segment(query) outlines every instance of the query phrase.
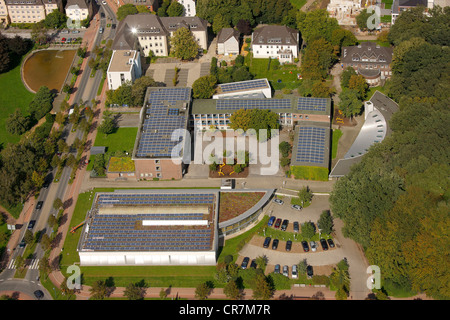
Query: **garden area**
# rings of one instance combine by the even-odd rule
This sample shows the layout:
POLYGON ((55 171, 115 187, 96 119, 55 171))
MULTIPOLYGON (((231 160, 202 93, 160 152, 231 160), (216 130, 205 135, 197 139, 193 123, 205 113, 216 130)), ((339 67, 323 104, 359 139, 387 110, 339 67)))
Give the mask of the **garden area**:
POLYGON ((220 192, 219 213, 219 222, 227 221, 233 218, 238 216, 251 208, 258 203, 260 199, 264 196, 265 192, 220 192))

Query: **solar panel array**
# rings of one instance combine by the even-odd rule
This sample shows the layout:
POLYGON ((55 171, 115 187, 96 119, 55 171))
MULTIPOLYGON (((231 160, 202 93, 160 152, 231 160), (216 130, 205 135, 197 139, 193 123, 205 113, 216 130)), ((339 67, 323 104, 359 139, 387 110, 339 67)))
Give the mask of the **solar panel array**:
POLYGON ((198 194, 194 193, 178 194, 179 193, 174 194, 170 193, 166 194, 155 194, 137 193, 133 194, 123 193, 120 194, 112 193, 102 194, 98 195, 97 203, 99 206, 112 204, 135 205, 149 205, 154 204, 158 205, 173 204, 212 204, 214 201, 214 194, 198 194))
POLYGON ((323 98, 303 97, 299 97, 297 105, 297 109, 303 111, 318 111, 325 112, 327 107, 328 102, 328 98, 323 98))
POLYGON ((296 161, 301 162, 305 162, 321 164, 325 162, 326 156, 326 128, 312 127, 300 127, 298 134, 298 140, 296 157, 296 161))
MULTIPOLYGON (((174 141, 171 140, 171 136, 174 130, 184 128, 186 121, 186 114, 180 113, 178 108, 171 108, 170 105, 173 105, 180 101, 187 102, 190 100, 190 88, 165 88, 152 92, 150 95, 146 112, 147 117, 144 121, 142 128, 142 132, 136 154, 139 157, 170 157, 173 149, 182 139, 181 137, 174 141)), ((178 156, 181 149, 176 151, 178 156)))
MULTIPOLYGON (((89 229, 82 247, 83 250, 113 251, 177 251, 210 250, 212 246, 213 230, 205 226, 198 226, 187 228, 183 226, 142 226, 142 220, 204 220, 204 213, 147 213, 125 214, 95 214, 89 224, 89 229)), ((201 204, 208 205, 214 204, 215 195, 211 193, 172 193, 162 194, 140 193, 106 193, 98 195, 96 207, 115 205, 133 205, 137 208, 141 205, 197 205, 201 204)))
POLYGON ((225 93, 237 91, 252 90, 266 88, 268 87, 267 81, 264 79, 265 80, 259 79, 261 80, 255 80, 240 82, 230 83, 220 84, 219 86, 221 89, 223 93, 225 93))
POLYGON ((219 110, 228 110, 251 109, 273 109, 271 110, 280 109, 284 109, 291 108, 291 99, 238 99, 234 100, 230 99, 218 99, 216 103, 216 108, 219 110))

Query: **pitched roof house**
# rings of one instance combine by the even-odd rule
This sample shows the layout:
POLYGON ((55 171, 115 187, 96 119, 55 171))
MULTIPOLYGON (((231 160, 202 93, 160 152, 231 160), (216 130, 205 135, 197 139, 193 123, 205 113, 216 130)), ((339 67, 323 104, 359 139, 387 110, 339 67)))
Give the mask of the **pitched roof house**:
POLYGON ((287 62, 291 62, 298 57, 300 37, 297 30, 284 26, 270 25, 268 26, 260 27, 255 30, 252 35, 252 49, 254 58, 268 58, 279 59, 280 63, 287 62))
POLYGON ((230 55, 238 55, 240 50, 239 49, 239 42, 240 34, 236 29, 232 28, 224 28, 219 31, 218 35, 217 46, 217 54, 230 55))

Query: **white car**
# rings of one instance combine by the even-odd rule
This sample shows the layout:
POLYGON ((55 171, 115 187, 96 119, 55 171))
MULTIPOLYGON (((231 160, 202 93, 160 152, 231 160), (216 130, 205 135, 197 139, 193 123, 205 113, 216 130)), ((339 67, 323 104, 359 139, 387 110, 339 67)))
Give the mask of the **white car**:
POLYGON ((273 201, 274 202, 280 205, 283 205, 284 204, 283 200, 275 198, 273 201))
POLYGON ((316 242, 312 241, 310 241, 310 243, 311 251, 314 252, 317 250, 317 246, 316 242))
POLYGON ((296 210, 300 210, 298 211, 302 210, 302 207, 299 205, 293 204, 295 205, 291 205, 291 208, 296 210))
POLYGON ((293 265, 292 268, 292 277, 293 279, 297 279, 298 277, 297 265, 293 265))
POLYGON ((106 1, 102 1, 103 6, 104 5, 107 5, 106 1))
POLYGON ((287 265, 286 265, 284 266, 283 267, 283 275, 287 277, 289 276, 289 270, 287 265))

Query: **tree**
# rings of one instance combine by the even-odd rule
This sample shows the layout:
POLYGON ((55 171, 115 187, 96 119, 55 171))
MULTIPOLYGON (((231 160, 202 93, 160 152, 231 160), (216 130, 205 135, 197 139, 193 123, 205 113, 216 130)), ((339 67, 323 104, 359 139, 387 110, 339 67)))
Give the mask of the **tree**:
POLYGON ((87 47, 83 46, 84 47, 79 47, 77 50, 77 54, 80 58, 84 58, 86 55, 87 51, 87 47))
POLYGON ((91 299, 96 300, 102 300, 107 296, 108 292, 107 286, 105 281, 101 280, 96 280, 98 281, 95 281, 89 290, 90 292, 91 299))
POLYGON ((324 210, 321 215, 318 221, 318 225, 321 230, 322 233, 329 234, 333 231, 333 218, 329 210, 324 210))
POLYGON ((52 106, 54 95, 47 86, 41 86, 35 95, 28 108, 28 110, 33 117, 37 120, 41 119, 43 117, 52 109, 53 105, 52 106))
POLYGON ((192 87, 193 91, 193 97, 197 99, 207 99, 211 98, 215 91, 217 80, 215 76, 211 75, 207 75, 199 78, 195 81, 192 87))
POLYGON ((43 21, 45 27, 55 29, 60 29, 65 27, 66 26, 67 16, 59 10, 55 9, 51 13, 46 15, 45 19, 43 21))
POLYGON ((323 38, 319 38, 319 39, 312 41, 305 50, 305 52, 302 58, 302 64, 301 69, 303 78, 315 80, 321 80, 326 78, 329 70, 336 60, 335 52, 333 46, 323 38))
POLYGON ((253 298, 257 300, 267 300, 271 298, 273 294, 273 290, 269 284, 266 277, 263 273, 257 273, 256 275, 255 282, 255 286, 253 289, 253 298))
POLYGON ((306 222, 301 225, 301 232, 302 236, 306 238, 307 239, 311 239, 315 234, 315 229, 314 225, 310 222, 306 222))
POLYGON ((312 95, 313 97, 324 98, 329 98, 333 91, 332 88, 328 87, 323 81, 315 81, 311 89, 312 95))
POLYGON ((184 6, 178 2, 176 1, 172 1, 170 5, 168 7, 166 12, 169 17, 177 17, 182 16, 182 15, 184 11, 184 6))
POLYGON ((34 238, 33 233, 29 230, 27 229, 25 233, 24 238, 23 238, 26 244, 32 244, 34 242, 34 238))
POLYGON ((353 89, 346 89, 341 92, 339 96, 340 101, 338 107, 342 112, 345 117, 352 117, 357 114, 361 113, 362 104, 359 92, 353 89))
POLYGON ((143 300, 145 295, 145 287, 142 287, 139 283, 135 284, 134 283, 130 283, 126 288, 124 292, 124 296, 125 296, 130 300, 143 300))
POLYGON ((348 88, 349 82, 350 79, 352 75, 357 75, 356 71, 352 68, 354 67, 348 67, 342 72, 341 77, 341 86, 344 88, 348 88))
POLYGON ((232 280, 227 283, 224 288, 224 293, 229 299, 238 300, 241 298, 241 292, 235 281, 232 280))
POLYGON ((7 38, 1 34, 0 35, 0 73, 7 72, 5 71, 9 70, 11 61, 7 38))
POLYGON ((349 80, 348 87, 349 89, 353 89, 356 90, 361 98, 365 100, 367 92, 369 88, 369 87, 365 79, 362 75, 352 75, 349 80))
POLYGON ((58 210, 63 207, 64 203, 63 202, 60 198, 56 198, 53 203, 53 208, 56 210, 58 210))
POLYGON ((18 109, 16 109, 14 113, 10 114, 8 118, 6 120, 6 130, 11 134, 13 134, 20 135, 24 133, 28 130, 30 126, 30 122, 28 118, 24 116, 23 116, 22 112, 18 109))
POLYGON ((290 152, 291 152, 292 148, 291 144, 289 142, 285 141, 284 141, 279 144, 279 150, 283 157, 288 157, 290 152))
POLYGON ((368 9, 363 9, 360 13, 360 14, 356 16, 356 21, 358 26, 361 31, 372 30, 374 29, 369 29, 367 23, 369 19, 372 15, 372 13, 368 13, 367 10, 368 9))
POLYGON ((197 42, 195 38, 190 30, 184 27, 182 27, 175 31, 170 41, 171 47, 171 52, 174 56, 183 60, 191 60, 195 58, 198 54, 200 47, 197 42))
POLYGON ((252 27, 249 21, 241 19, 242 20, 239 20, 236 26, 236 27, 241 34, 246 35, 251 35, 252 31, 252 27))
POLYGON ((114 117, 111 112, 105 111, 103 113, 103 120, 99 127, 98 128, 99 132, 100 132, 106 135, 109 134, 113 133, 116 128, 116 124, 114 118, 114 117))
POLYGON ((195 297, 200 300, 206 300, 208 295, 210 294, 210 290, 211 290, 207 283, 200 283, 196 288, 195 293, 195 297))
POLYGON ((221 30, 224 28, 228 28, 230 27, 230 23, 219 13, 214 17, 214 20, 212 26, 213 32, 216 34, 218 34, 220 30, 221 30))
POLYGON ((136 5, 136 10, 137 8, 138 13, 150 13, 151 11, 147 6, 143 5, 136 5))
POLYGON ((298 195, 299 199, 302 203, 304 205, 310 202, 311 202, 313 196, 312 191, 308 188, 310 187, 304 186, 306 187, 302 187, 298 192, 298 195))
POLYGON ((131 4, 127 4, 120 6, 117 11, 117 18, 120 22, 121 21, 126 18, 126 16, 130 15, 134 15, 138 13, 138 11, 135 5, 131 4))
POLYGON ((338 22, 335 18, 330 18, 328 12, 324 9, 308 11, 307 13, 300 11, 297 16, 298 26, 303 38, 307 44, 311 44, 315 40, 321 39, 325 39, 328 43, 332 38, 333 31, 340 28, 338 22))
POLYGON ((144 99, 147 88, 156 86, 156 82, 151 77, 147 76, 143 76, 137 79, 136 79, 131 88, 131 97, 133 102, 132 103, 133 106, 142 106, 144 102, 144 99))

